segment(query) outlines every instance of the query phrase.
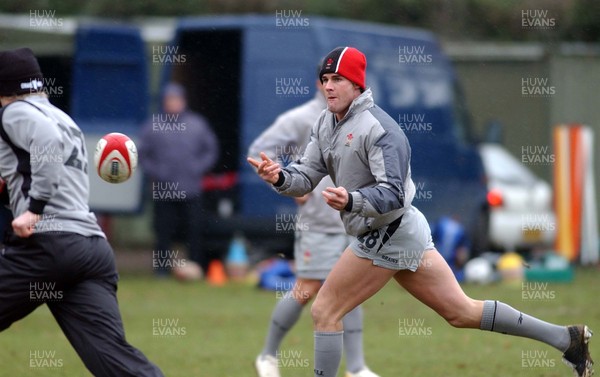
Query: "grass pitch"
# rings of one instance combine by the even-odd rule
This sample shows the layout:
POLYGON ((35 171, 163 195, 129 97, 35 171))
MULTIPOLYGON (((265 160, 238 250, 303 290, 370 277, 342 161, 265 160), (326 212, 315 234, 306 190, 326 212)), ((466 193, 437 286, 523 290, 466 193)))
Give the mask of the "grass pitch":
MULTIPOLYGON (((170 377, 255 377, 252 363, 262 346, 271 311, 278 297, 277 293, 258 290, 251 286, 231 283, 223 287, 212 287, 202 283, 184 284, 168 279, 126 275, 121 278, 118 295, 128 340, 140 349, 170 377)), ((395 284, 391 283, 365 304, 364 342, 367 362, 371 369, 383 376, 458 376, 462 377, 501 376, 571 376, 570 369, 562 363, 560 353, 549 346, 529 340, 474 330, 459 330, 453 328, 395 284)), ((551 322, 565 324, 585 322, 598 333, 591 343, 592 357, 600 361, 600 306, 599 301, 600 269, 578 269, 575 282, 568 284, 553 283, 522 286, 491 285, 487 286, 464 285, 465 291, 473 298, 501 300, 523 311, 551 322)), ((47 308, 44 306, 0 334, 0 376, 20 377, 31 376, 90 376, 60 330, 47 308)), ((285 339, 281 349, 281 372, 283 377, 312 376, 313 360, 312 331, 309 311, 305 310, 298 324, 285 339)))

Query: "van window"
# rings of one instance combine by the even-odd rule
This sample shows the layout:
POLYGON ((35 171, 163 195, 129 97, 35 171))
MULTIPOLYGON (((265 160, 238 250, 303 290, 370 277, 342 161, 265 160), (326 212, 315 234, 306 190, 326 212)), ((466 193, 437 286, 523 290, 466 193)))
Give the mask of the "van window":
POLYGON ((70 115, 70 105, 72 61, 72 57, 52 55, 43 55, 38 57, 38 61, 44 77, 44 90, 48 96, 51 103, 70 115))
POLYGON ((456 82, 453 87, 454 93, 452 107, 453 105, 453 111, 454 127, 453 127, 457 141, 464 145, 473 143, 475 138, 474 139, 471 123, 471 119, 469 115, 464 94, 460 86, 456 82))

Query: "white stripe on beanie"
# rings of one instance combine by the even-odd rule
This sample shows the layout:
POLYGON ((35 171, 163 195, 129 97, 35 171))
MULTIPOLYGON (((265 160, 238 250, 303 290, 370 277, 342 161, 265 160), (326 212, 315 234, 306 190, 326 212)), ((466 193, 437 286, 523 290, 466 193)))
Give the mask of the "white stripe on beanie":
POLYGON ((333 72, 338 73, 339 71, 339 67, 342 61, 342 59, 345 53, 348 49, 348 47, 345 47, 341 53, 338 59, 338 60, 335 71, 333 72))

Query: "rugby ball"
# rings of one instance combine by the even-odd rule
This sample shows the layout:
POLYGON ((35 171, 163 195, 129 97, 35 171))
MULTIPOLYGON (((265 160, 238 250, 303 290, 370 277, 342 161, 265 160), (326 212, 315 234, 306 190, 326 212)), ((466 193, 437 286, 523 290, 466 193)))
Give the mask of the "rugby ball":
POLYGON ((120 183, 124 182, 130 178, 136 169, 138 161, 137 149, 133 141, 125 134, 114 132, 103 136, 97 143, 94 155, 94 161, 97 174, 105 181, 111 183, 120 183))

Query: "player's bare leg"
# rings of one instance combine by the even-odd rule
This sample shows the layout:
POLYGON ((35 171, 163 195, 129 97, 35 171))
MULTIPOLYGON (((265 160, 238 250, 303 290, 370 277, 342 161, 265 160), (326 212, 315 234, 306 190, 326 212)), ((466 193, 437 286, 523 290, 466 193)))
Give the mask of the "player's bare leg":
POLYGON ((573 367, 577 376, 584 377, 591 376, 593 362, 589 354, 587 343, 591 335, 591 331, 585 326, 560 326, 545 322, 518 311, 502 302, 474 300, 466 296, 443 257, 435 250, 430 250, 425 252, 419 267, 415 273, 406 270, 400 271, 395 275, 395 279, 412 295, 438 313, 453 326, 461 328, 475 328, 534 339, 550 345, 564 353, 563 357, 568 364, 573 367))
POLYGON ((350 249, 346 249, 332 270, 316 298, 311 310, 315 331, 342 331, 341 319, 348 312, 369 298, 382 288, 393 276, 395 271, 373 265, 371 260, 357 257, 350 249))
POLYGON ((313 299, 323 284, 321 280, 300 278, 297 278, 294 286, 289 295, 302 306, 306 305, 309 301, 313 299))
POLYGON ((394 277, 398 283, 416 298, 434 310, 453 326, 461 328, 479 328, 481 321, 484 304, 484 301, 474 300, 466 295, 456 280, 452 271, 442 256, 435 250, 427 250, 424 254, 417 271, 402 270, 397 272, 394 277))

